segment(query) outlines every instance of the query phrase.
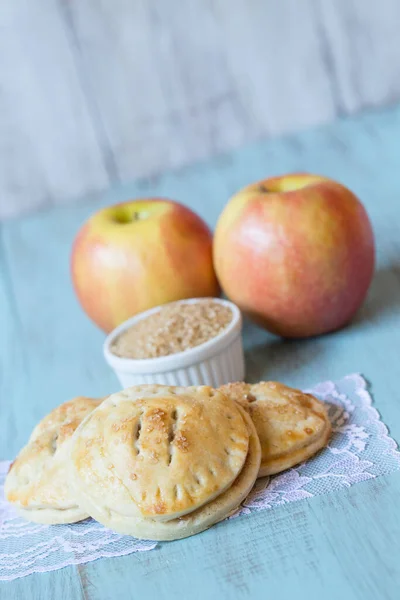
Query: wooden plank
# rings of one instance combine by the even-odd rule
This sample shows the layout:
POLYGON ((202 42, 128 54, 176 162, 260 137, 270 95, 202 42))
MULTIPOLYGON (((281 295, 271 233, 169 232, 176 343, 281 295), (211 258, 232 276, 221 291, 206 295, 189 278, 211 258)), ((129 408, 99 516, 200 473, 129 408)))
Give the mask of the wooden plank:
MULTIPOLYGON (((0 223, 0 313, 1 317, 0 338, 0 418, 2 422, 0 440, 0 460, 8 459, 17 450, 12 448, 12 440, 18 438, 18 434, 21 409, 21 402, 26 390, 25 386, 28 382, 26 359, 24 352, 25 344, 22 337, 18 314, 15 309, 15 300, 4 250, 2 227, 0 223)), ((28 420, 33 424, 35 420, 35 411, 34 406, 29 400, 23 410, 24 414, 29 415, 28 420)))
POLYGON ((108 184, 109 178, 104 158, 105 149, 100 147, 94 121, 82 90, 66 31, 56 0, 43 0, 39 6, 27 0, 15 0, 1 4, 0 12, 0 78, 1 82, 0 95, 0 217, 7 217, 29 209, 73 199, 100 190, 108 184))
POLYGON ((117 0, 111 4, 107 2, 69 0, 64 3, 70 24, 77 38, 86 74, 98 103, 99 110, 114 152, 120 176, 124 179, 152 174, 187 163, 242 143, 251 129, 250 116, 237 102, 234 87, 225 66, 219 31, 208 5, 199 1, 184 3, 173 0, 169 3, 117 0))
POLYGON ((379 106, 397 101, 400 96, 398 36, 398 25, 400 21, 400 3, 396 0, 383 0, 379 2, 360 0, 347 0, 340 2, 336 0, 326 0, 315 4, 316 10, 321 16, 321 35, 327 42, 332 71, 332 79, 337 90, 338 98, 342 110, 347 113, 353 113, 365 107, 379 106))
POLYGON ((38 419, 62 402, 77 395, 103 395, 103 390, 114 391, 118 385, 112 373, 104 366, 101 349, 103 335, 84 317, 73 294, 69 272, 69 254, 73 237, 78 224, 75 220, 50 212, 21 221, 12 221, 4 225, 4 255, 9 267, 13 309, 18 316, 18 331, 9 333, 18 352, 24 350, 24 370, 21 374, 19 363, 7 358, 7 346, 4 351, 8 366, 4 373, 4 384, 8 392, 7 401, 11 407, 25 407, 17 419, 18 431, 6 431, 6 458, 14 455, 25 441, 38 419))
MULTIPOLYGON (((223 158, 175 172, 156 180, 118 187, 96 200, 3 224, 3 260, 8 267, 7 293, 0 319, 7 323, 11 304, 18 317, 18 332, 11 324, 6 338, 24 344, 27 369, 21 373, 20 364, 7 359, 8 343, 1 347, 0 365, 8 365, 3 374, 8 395, 6 409, 11 416, 0 424, 0 434, 10 421, 16 422, 4 451, 11 457, 25 441, 36 418, 63 400, 78 393, 100 395, 116 389, 118 383, 102 359, 101 346, 104 337, 81 312, 74 297, 69 280, 68 261, 73 236, 84 219, 100 206, 132 196, 159 195, 172 196, 198 211, 212 226, 229 195, 242 185, 260 177, 297 169, 321 172, 341 180, 360 195, 370 214, 378 242, 378 268, 369 298, 353 325, 332 335, 301 342, 283 342, 252 326, 245 331, 249 379, 281 378, 294 385, 307 386, 320 380, 338 378, 351 371, 361 371, 371 380, 377 406, 395 438, 400 440, 400 392, 398 384, 399 329, 400 325, 399 199, 400 189, 396 168, 400 107, 381 114, 365 115, 283 140, 259 142, 223 158)), ((400 490, 400 474, 394 474, 336 493, 224 523, 203 534, 187 540, 161 545, 156 551, 115 559, 103 560, 80 567, 85 597, 97 600, 122 596, 128 598, 159 596, 161 600, 177 597, 264 598, 267 592, 284 600, 294 596, 306 600, 319 597, 373 600, 378 597, 393 599, 399 582, 399 526, 397 500, 400 490)))
POLYGON ((394 102, 400 97, 397 57, 397 26, 400 16, 400 4, 395 0, 383 0, 379 5, 371 0, 334 1, 286 0, 272 3, 243 0, 205 2, 198 0, 183 3, 175 0, 163 4, 154 0, 114 0, 43 0, 39 9, 27 0, 15 0, 0 7, 0 55, 6 57, 0 63, 0 219, 39 207, 71 202, 105 188, 112 182, 158 174, 231 149, 262 136, 273 136, 331 120, 338 114, 353 113, 365 107, 394 102))
POLYGON ((7 600, 51 600, 59 598, 65 600, 87 600, 88 598, 79 577, 77 569, 73 568, 67 568, 52 572, 35 574, 9 582, 0 582, 0 598, 7 600))
POLYGON ((399 545, 400 524, 394 499, 400 491, 400 474, 353 486, 349 489, 233 520, 224 522, 200 535, 181 541, 160 544, 155 551, 114 559, 95 562, 86 567, 86 581, 84 589, 90 600, 104 600, 121 595, 128 600, 135 600, 139 597, 169 600, 178 597, 199 600, 204 598, 264 600, 269 597, 290 600, 295 597, 301 600, 317 599, 336 600, 341 597, 350 600, 396 599, 400 582, 399 545))
POLYGON ((217 0, 213 5, 226 56, 227 66, 242 106, 251 114, 256 126, 256 135, 268 136, 290 132, 312 125, 332 120, 337 113, 331 86, 330 75, 322 50, 318 17, 313 0, 304 0, 300 3, 295 0, 282 0, 278 2, 266 2, 238 0, 228 3, 223 0, 217 0))
POLYGON ((154 174, 232 148, 259 135, 279 133, 330 119, 334 116, 329 80, 319 53, 318 36, 313 17, 313 6, 310 0, 300 6, 292 0, 272 4, 250 3, 244 1, 205 3, 200 0, 184 3, 174 0, 165 4, 154 1, 101 3, 90 0, 67 2, 71 26, 76 33, 86 70, 111 143, 122 179, 154 174), (282 38, 291 42, 282 45, 282 38))
MULTIPOLYGON (((29 429, 42 413, 40 403, 34 402, 29 390, 29 375, 25 349, 30 347, 30 341, 25 338, 22 329, 5 255, 2 234, 2 227, 0 224, 0 312, 1 317, 0 338, 0 460, 12 457, 18 449, 26 440, 28 433, 21 422, 28 423, 29 429), (15 438, 18 444, 13 447, 15 438), (23 435, 19 434, 22 429, 23 435)), ((66 600, 77 600, 85 598, 79 572, 76 568, 68 568, 57 572, 37 574, 11 582, 0 582, 0 598, 11 600, 25 598, 33 598, 37 600, 47 600, 51 598, 62 598, 66 600)))

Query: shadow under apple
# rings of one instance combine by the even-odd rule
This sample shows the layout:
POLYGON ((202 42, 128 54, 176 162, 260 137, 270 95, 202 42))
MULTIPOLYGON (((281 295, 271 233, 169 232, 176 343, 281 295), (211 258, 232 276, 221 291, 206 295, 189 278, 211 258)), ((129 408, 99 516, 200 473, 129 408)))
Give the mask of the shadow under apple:
POLYGON ((352 329, 366 326, 370 323, 375 325, 378 320, 389 319, 393 316, 400 314, 400 263, 395 263, 392 265, 378 269, 375 274, 369 291, 366 300, 351 322, 348 327, 352 329))
POLYGON ((367 329, 371 326, 375 327, 380 322, 400 314, 400 263, 377 270, 366 299, 363 305, 350 323, 340 330, 320 336, 301 339, 286 339, 280 338, 264 330, 245 319, 243 332, 246 364, 246 379, 251 382, 259 381, 263 379, 275 379, 284 381, 289 383, 288 379, 297 379, 298 374, 306 367, 308 371, 313 368, 318 375, 324 362, 324 355, 328 350, 330 343, 338 343, 343 336, 361 329, 367 329))

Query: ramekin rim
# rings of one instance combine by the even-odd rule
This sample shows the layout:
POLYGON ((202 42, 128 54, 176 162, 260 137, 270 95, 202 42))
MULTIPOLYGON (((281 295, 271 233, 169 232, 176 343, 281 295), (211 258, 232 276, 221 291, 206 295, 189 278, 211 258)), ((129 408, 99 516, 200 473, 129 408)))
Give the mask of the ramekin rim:
POLYGON ((126 320, 108 334, 103 344, 103 354, 108 364, 117 371, 136 373, 151 373, 164 372, 199 363, 206 358, 210 358, 220 353, 240 334, 242 326, 242 318, 240 310, 237 305, 225 299, 209 297, 214 301, 229 307, 233 314, 232 319, 226 328, 216 336, 207 341, 192 348, 176 353, 160 357, 141 359, 126 358, 120 357, 111 352, 110 346, 117 336, 134 324, 157 312, 164 306, 179 303, 195 303, 207 299, 201 296, 196 298, 184 299, 157 306, 142 312, 126 320))

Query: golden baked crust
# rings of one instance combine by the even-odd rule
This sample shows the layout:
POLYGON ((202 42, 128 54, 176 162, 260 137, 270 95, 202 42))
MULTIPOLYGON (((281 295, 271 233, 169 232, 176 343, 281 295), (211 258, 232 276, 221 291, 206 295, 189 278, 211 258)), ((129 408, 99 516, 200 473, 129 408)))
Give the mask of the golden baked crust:
POLYGON ((33 441, 41 435, 44 431, 50 430, 59 429, 58 445, 62 444, 64 439, 70 437, 80 423, 92 410, 98 406, 105 397, 96 399, 83 396, 78 396, 65 402, 54 409, 40 421, 32 431, 29 441, 33 441))
MULTIPOLYGON (((238 404, 238 408, 249 435, 249 446, 245 462, 240 472, 230 487, 221 494, 196 510, 181 517, 162 521, 142 516, 129 511, 132 501, 127 489, 115 474, 111 476, 105 464, 100 463, 100 470, 96 472, 96 488, 88 490, 87 486, 79 484, 75 489, 79 503, 97 520, 107 527, 123 534, 132 535, 140 539, 161 540, 172 540, 181 539, 198 533, 229 516, 237 509, 252 489, 259 471, 261 456, 260 442, 253 422, 246 412, 238 404), (115 505, 100 504, 97 499, 113 486, 113 497, 115 501, 115 505)), ((76 473, 71 462, 72 471, 76 473)))
POLYGON ((123 517, 150 518, 155 521, 168 521, 192 512, 217 497, 230 487, 242 469, 248 453, 249 431, 237 405, 212 388, 205 386, 183 388, 151 385, 133 387, 111 396, 101 404, 77 430, 72 451, 72 469, 75 488, 83 490, 105 515, 111 510, 123 517))
POLYGON ((248 411, 254 423, 260 439, 262 455, 259 477, 278 473, 295 465, 309 458, 326 445, 331 433, 331 427, 325 406, 321 401, 310 395, 277 382, 262 382, 255 384, 248 384, 241 382, 221 386, 219 389, 231 399, 235 400, 248 411))
POLYGON ((68 473, 68 465, 72 436, 79 424, 102 401, 84 397, 78 397, 63 404, 55 409, 36 426, 27 445, 23 448, 11 466, 5 482, 5 494, 8 501, 14 504, 20 514, 30 521, 52 524, 74 522, 88 517, 87 513, 78 507, 75 499, 71 494, 68 473))

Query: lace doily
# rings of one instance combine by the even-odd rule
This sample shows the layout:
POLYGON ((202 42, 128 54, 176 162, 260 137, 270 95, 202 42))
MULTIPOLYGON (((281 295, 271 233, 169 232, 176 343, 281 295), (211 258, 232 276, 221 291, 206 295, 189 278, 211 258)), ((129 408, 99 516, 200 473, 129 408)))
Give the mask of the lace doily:
MULTIPOLYGON (((231 519, 256 511, 271 509, 281 505, 337 490, 393 471, 400 468, 400 454, 393 439, 389 437, 387 428, 381 420, 378 412, 371 405, 371 400, 365 379, 354 373, 335 383, 329 381, 317 385, 310 391, 328 403, 330 416, 334 432, 329 446, 312 459, 279 475, 259 480, 249 496, 231 519)), ((153 549, 157 544, 119 535, 105 528, 91 519, 72 525, 47 526, 29 523, 16 516, 12 508, 4 499, 3 484, 10 462, 0 462, 0 580, 11 580, 37 572, 51 571, 70 565, 86 563, 102 557, 120 556, 153 549)))

